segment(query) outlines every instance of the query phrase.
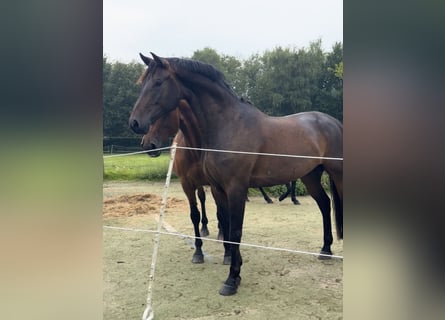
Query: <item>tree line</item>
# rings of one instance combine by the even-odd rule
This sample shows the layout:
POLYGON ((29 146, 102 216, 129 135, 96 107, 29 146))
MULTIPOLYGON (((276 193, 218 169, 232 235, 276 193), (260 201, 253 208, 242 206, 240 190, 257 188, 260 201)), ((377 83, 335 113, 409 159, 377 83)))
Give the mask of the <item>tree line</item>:
MULTIPOLYGON (((321 39, 312 43, 306 48, 289 48, 277 47, 260 54, 254 54, 244 61, 232 56, 222 54, 209 47, 195 51, 192 56, 188 58, 211 64, 224 73, 227 81, 239 96, 248 100, 266 114, 274 116, 281 116, 306 111, 320 111, 329 114, 343 122, 343 47, 341 43, 335 43, 330 52, 324 52, 321 47, 321 39)), ((140 86, 135 83, 145 68, 144 64, 136 62, 128 63, 110 62, 105 55, 103 61, 103 137, 134 137, 141 138, 129 129, 128 118, 134 104, 140 92, 140 86)))

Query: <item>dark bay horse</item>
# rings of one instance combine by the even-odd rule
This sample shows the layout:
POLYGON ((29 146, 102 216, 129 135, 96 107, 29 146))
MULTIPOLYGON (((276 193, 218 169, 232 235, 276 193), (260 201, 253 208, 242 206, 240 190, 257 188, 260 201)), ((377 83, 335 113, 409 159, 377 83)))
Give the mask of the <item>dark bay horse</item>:
MULTIPOLYGON (((209 235, 208 226, 208 221, 205 204, 206 197, 203 186, 210 184, 205 176, 202 168, 199 150, 191 150, 178 148, 174 159, 173 170, 179 178, 183 190, 188 200, 190 209, 190 217, 194 227, 195 238, 195 251, 192 258, 192 263, 204 263, 204 256, 202 250, 202 241, 200 237, 209 235), (196 198, 196 192, 200 201, 202 214, 199 211, 196 198), (198 228, 201 221, 201 230, 198 228)), ((148 150, 147 154, 152 157, 158 157, 161 153, 158 149, 168 141, 171 136, 175 135, 173 142, 179 147, 184 147, 201 148, 201 138, 196 120, 190 107, 185 100, 181 100, 178 108, 156 121, 150 128, 147 134, 144 135, 141 142, 141 146, 144 150, 148 150)), ((291 192, 293 200, 295 196, 295 182, 291 187, 290 183, 286 184, 287 192, 282 195, 280 199, 284 198, 291 192)), ((259 188, 268 204, 272 202, 262 188, 259 188)), ((225 265, 230 263, 229 253, 226 251, 224 261, 225 265)), ((219 227, 218 239, 223 240, 223 234, 219 227)))
MULTIPOLYGON (((343 166, 342 157, 343 153, 342 124, 331 116, 318 112, 303 112, 291 117, 269 117, 250 104, 242 101, 225 81, 223 74, 212 66, 197 61, 175 58, 161 58, 153 54, 153 59, 141 55, 142 60, 148 67, 142 78, 142 89, 129 118, 129 125, 135 133, 144 134, 148 132, 149 126, 178 107, 180 100, 186 100, 196 118, 202 137, 202 145, 205 150, 201 154, 201 161, 205 175, 209 181, 223 225, 224 239, 237 243, 241 241, 246 198, 249 187, 271 186, 285 183, 301 178, 311 196, 315 199, 323 217, 323 239, 322 254, 332 254, 330 247, 333 241, 331 225, 331 206, 330 199, 321 185, 321 176, 324 170, 329 174, 336 229, 338 238, 343 238, 343 193, 342 182, 343 166), (217 153, 213 150, 225 150, 217 153), (305 157, 296 157, 290 155, 299 155, 305 157)), ((230 244, 231 263, 228 277, 219 292, 222 296, 235 294, 242 278, 240 276, 242 261, 239 244, 230 244)))
MULTIPOLYGON (((179 142, 178 146, 200 148, 202 145, 190 145, 190 137, 187 139, 179 129, 180 119, 184 130, 188 125, 190 126, 195 126, 196 124, 190 121, 194 121, 191 117, 188 119, 180 116, 179 110, 177 109, 157 121, 151 126, 148 133, 144 135, 141 142, 141 146, 144 150, 148 150, 147 154, 152 157, 158 157, 162 153, 157 149, 163 146, 169 139, 179 133, 179 135, 176 142, 179 142)), ((284 184, 287 187, 285 192, 279 196, 279 201, 284 200, 290 193, 291 197, 291 201, 295 204, 299 204, 299 202, 296 198, 296 186, 295 181, 284 184)), ((193 165, 185 154, 187 154, 187 150, 183 150, 179 155, 180 162, 184 162, 182 165, 175 160, 176 167, 181 166, 181 172, 187 172, 190 165, 193 165)), ((203 218, 207 220, 205 210, 205 192, 203 195, 203 189, 198 186, 198 196, 200 200, 203 213, 203 218)), ((263 188, 259 186, 259 190, 267 203, 273 203, 273 201, 267 194, 263 188)), ((187 107, 185 100, 182 100, 181 105, 183 109, 183 113, 187 112, 190 107, 187 107)), ((195 185, 210 185, 205 178, 204 180, 196 181, 195 185)), ((204 232, 204 236, 208 235, 207 225, 203 225, 201 231, 204 232)), ((177 171, 174 172, 178 175, 177 171)), ((186 194, 188 193, 184 190, 186 194)))
MULTIPOLYGON (((179 178, 183 190, 188 200, 190 209, 190 217, 194 227, 195 238, 195 251, 192 258, 192 263, 203 263, 204 259, 201 236, 209 236, 208 226, 207 228, 208 220, 205 207, 206 194, 202 186, 210 185, 204 173, 201 162, 201 152, 198 150, 191 150, 178 148, 174 159, 173 170, 179 178), (199 211, 196 199, 196 191, 200 200, 202 215, 199 211), (202 224, 201 231, 199 228, 200 221, 202 224)), ((197 148, 201 147, 201 135, 198 131, 196 120, 189 106, 185 100, 180 100, 178 108, 157 120, 150 128, 147 134, 143 136, 141 143, 142 148, 147 151, 149 156, 156 157, 160 155, 160 151, 149 151, 160 147, 171 136, 175 135, 173 142, 180 147, 188 147, 197 148)), ((225 263, 228 264, 230 260, 229 252, 225 253, 225 263)), ((223 239, 222 230, 218 237, 223 239)))

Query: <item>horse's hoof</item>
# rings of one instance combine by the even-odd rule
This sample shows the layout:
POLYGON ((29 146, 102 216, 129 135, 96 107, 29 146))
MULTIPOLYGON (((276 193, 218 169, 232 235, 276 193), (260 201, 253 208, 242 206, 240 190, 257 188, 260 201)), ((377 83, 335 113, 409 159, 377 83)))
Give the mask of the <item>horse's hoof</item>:
POLYGON ((192 263, 197 264, 204 263, 204 257, 203 255, 195 254, 194 254, 192 258, 192 263))
POLYGON ((231 255, 227 255, 229 256, 224 256, 223 263, 223 265, 231 265, 231 255))
POLYGON ((300 202, 297 200, 293 202, 295 206, 296 205, 300 205, 300 202))
POLYGON ((268 200, 266 200, 268 204, 272 204, 274 202, 270 199, 268 200))
POLYGON ((228 296, 233 295, 237 292, 237 287, 232 286, 225 284, 223 284, 223 285, 219 291, 219 294, 224 296, 228 296))
POLYGON ((322 250, 321 249, 320 254, 318 257, 319 260, 327 260, 331 259, 332 253, 333 252, 329 251, 322 250))
POLYGON ((203 237, 207 237, 209 235, 209 231, 208 229, 203 227, 200 232, 201 236, 203 237))
POLYGON ((238 277, 237 278, 235 281, 231 280, 232 281, 228 280, 224 283, 219 292, 220 295, 227 296, 234 295, 237 291, 237 287, 239 286, 241 279, 242 278, 238 277))

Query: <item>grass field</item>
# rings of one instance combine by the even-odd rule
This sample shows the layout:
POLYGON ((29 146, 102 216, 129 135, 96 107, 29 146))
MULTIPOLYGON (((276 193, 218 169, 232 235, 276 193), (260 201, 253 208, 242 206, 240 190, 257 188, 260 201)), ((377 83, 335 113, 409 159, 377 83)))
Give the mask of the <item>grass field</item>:
MULTIPOLYGON (((104 166, 103 175, 104 181, 137 181, 141 180, 158 181, 164 181, 168 170, 168 166, 170 159, 169 153, 162 153, 161 156, 154 158, 150 157, 145 154, 137 154, 125 156, 117 156, 109 157, 108 155, 104 155, 104 166)), ((279 185, 277 186, 264 188, 270 196, 275 196, 277 197, 287 190, 284 185, 279 185)), ((298 179, 297 184, 297 195, 308 195, 305 186, 298 179)), ((329 191, 329 182, 328 177, 325 173, 322 178, 322 183, 325 189, 329 191)), ((258 189, 249 189, 249 196, 256 196, 261 195, 258 189)), ((173 181, 178 180, 177 176, 173 172, 172 177, 173 181)))
MULTIPOLYGON (((170 159, 169 153, 163 153, 160 157, 152 158, 145 154, 138 154, 126 156, 119 156, 107 157, 105 154, 104 161, 104 180, 146 180, 144 179, 153 180, 164 180, 167 172, 170 159)), ((176 176, 172 176, 172 179, 176 179, 176 176)))

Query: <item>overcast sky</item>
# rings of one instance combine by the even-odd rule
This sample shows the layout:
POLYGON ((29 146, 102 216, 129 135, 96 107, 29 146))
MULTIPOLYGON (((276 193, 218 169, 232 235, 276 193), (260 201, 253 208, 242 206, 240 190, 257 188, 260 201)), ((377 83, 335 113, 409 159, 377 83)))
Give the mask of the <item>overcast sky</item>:
POLYGON ((308 46, 311 41, 321 39, 324 50, 329 52, 334 42, 343 42, 343 0, 223 0, 219 1, 201 0, 103 0, 103 53, 112 60, 124 62, 138 61, 140 52, 147 54, 153 52, 160 56, 169 57, 191 57, 194 51, 208 47, 215 49, 218 53, 235 56, 239 59, 247 59, 253 54, 271 50, 278 46, 299 48, 308 46))

